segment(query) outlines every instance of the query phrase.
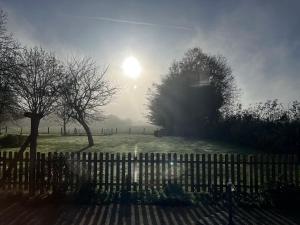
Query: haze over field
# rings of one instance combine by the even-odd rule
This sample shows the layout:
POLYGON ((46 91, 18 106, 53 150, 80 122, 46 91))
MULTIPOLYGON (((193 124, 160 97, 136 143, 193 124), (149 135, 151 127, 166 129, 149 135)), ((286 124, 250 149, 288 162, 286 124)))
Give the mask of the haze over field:
POLYGON ((299 71, 300 47, 300 21, 298 17, 300 2, 296 0, 284 1, 196 1, 118 1, 88 1, 82 5, 82 1, 37 1, 0 0, 1 7, 8 13, 8 28, 20 42, 29 46, 40 45, 52 51, 65 58, 76 55, 85 55, 94 57, 101 68, 109 65, 108 75, 120 89, 114 100, 105 110, 110 114, 114 114, 122 118, 145 121, 147 99, 145 95, 153 82, 159 82, 166 73, 171 62, 175 59, 180 59, 186 50, 191 47, 198 46, 208 53, 225 55, 228 60, 228 64, 232 67, 238 85, 242 90, 241 101, 246 104, 277 97, 283 103, 300 97, 299 87, 300 81, 299 71), (126 59, 131 57, 137 58, 140 68, 140 75, 133 77, 127 76, 122 65, 126 59))

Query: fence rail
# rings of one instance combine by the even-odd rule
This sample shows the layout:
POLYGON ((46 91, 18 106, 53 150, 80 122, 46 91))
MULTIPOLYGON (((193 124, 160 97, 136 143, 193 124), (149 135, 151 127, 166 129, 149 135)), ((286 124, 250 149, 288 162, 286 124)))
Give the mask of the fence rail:
MULTIPOLYGON (((91 184, 100 189, 109 191, 130 190, 138 190, 159 189, 163 188, 166 184, 177 184, 183 187, 185 191, 192 192, 208 192, 211 188, 215 188, 221 191, 225 191, 226 184, 230 179, 239 192, 257 193, 265 183, 280 181, 287 183, 292 183, 299 186, 300 173, 299 160, 296 155, 251 155, 229 154, 208 154, 144 153, 134 154, 130 153, 126 154, 98 153, 85 152, 79 153, 50 153, 37 153, 35 165, 36 170, 35 175, 36 191, 42 193, 54 191, 57 188, 63 188, 71 192, 78 190, 83 183, 91 184)), ((6 175, 2 189, 9 190, 27 191, 29 187, 29 172, 30 168, 29 153, 25 153, 19 159, 10 173, 6 175)), ((1 178, 9 166, 17 156, 17 152, 0 152, 0 173, 1 178)))
MULTIPOLYGON (((93 135, 98 136, 118 134, 134 134, 149 135, 153 135, 153 132, 158 129, 154 128, 148 127, 139 126, 141 127, 119 127, 113 128, 101 127, 97 129, 95 128, 91 128, 93 135)), ((64 135, 63 129, 62 127, 42 127, 44 128, 39 128, 39 134, 59 135, 63 135, 77 136, 86 135, 86 131, 82 128, 76 127, 69 127, 66 129, 66 133, 64 135)), ((0 127, 0 134, 14 134, 25 135, 30 133, 30 127, 23 128, 21 127, 11 127, 3 126, 5 127, 0 127)))

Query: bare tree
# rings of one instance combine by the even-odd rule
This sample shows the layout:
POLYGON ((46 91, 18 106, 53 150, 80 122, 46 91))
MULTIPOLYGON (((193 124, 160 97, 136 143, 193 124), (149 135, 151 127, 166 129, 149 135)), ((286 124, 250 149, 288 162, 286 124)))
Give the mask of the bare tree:
POLYGON ((70 121, 72 119, 71 116, 71 111, 63 97, 59 101, 55 111, 56 117, 57 115, 57 120, 59 123, 63 128, 62 134, 65 135, 67 134, 67 125, 70 121))
POLYGON ((19 151, 19 155, 23 153, 30 142, 30 158, 31 162, 30 167, 30 176, 31 182, 30 189, 31 195, 34 191, 35 169, 35 161, 37 144, 37 140, 39 124, 41 119, 54 111, 55 105, 59 97, 59 89, 61 85, 62 76, 63 74, 62 67, 56 58, 52 54, 47 52, 41 48, 35 48, 30 49, 24 48, 20 53, 17 59, 17 69, 11 74, 12 86, 12 90, 17 98, 17 106, 24 114, 24 116, 30 118, 31 122, 31 129, 29 137, 19 151))
POLYGON ((89 58, 84 58, 80 60, 74 59, 68 63, 66 70, 66 75, 65 85, 62 91, 62 95, 70 111, 70 117, 79 122, 83 127, 88 137, 89 146, 93 146, 94 143, 91 131, 88 125, 88 119, 97 119, 96 113, 100 114, 99 113, 101 107, 107 105, 111 101, 112 97, 116 92, 116 88, 112 87, 109 81, 104 78, 106 73, 107 69, 99 73, 94 61, 89 58))

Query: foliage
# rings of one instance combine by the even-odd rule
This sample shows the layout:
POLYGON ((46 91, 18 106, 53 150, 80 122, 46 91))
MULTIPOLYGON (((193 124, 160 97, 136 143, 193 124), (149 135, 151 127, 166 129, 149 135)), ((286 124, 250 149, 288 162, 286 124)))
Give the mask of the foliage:
POLYGON ((242 109, 240 105, 236 110, 229 115, 226 115, 220 123, 214 128, 216 131, 216 137, 223 140, 253 147, 258 149, 275 152, 275 151, 286 152, 298 152, 300 145, 300 103, 296 101, 292 102, 288 107, 284 107, 284 105, 276 100, 268 100, 267 102, 258 104, 251 106, 247 109, 242 109))
POLYGON ((207 135, 206 128, 216 123, 219 119, 221 114, 221 110, 226 110, 233 103, 236 92, 233 76, 231 70, 227 64, 225 58, 221 56, 211 56, 204 53, 199 48, 189 49, 181 61, 173 63, 169 70, 168 74, 163 80, 161 84, 155 84, 149 99, 149 113, 148 118, 153 124, 161 126, 167 130, 169 134, 173 135, 188 136, 203 136, 207 135), (205 79, 208 83, 201 85, 201 79, 205 79))
POLYGON ((279 208, 292 209, 298 208, 300 203, 300 188, 298 187, 294 184, 290 184, 286 182, 279 181, 277 182, 273 182, 265 184, 265 188, 262 191, 262 195, 264 199, 266 205, 269 205, 274 206, 279 208))
POLYGON ((0 10, 0 123, 4 121, 10 120, 19 114, 15 107, 16 97, 13 93, 11 89, 11 85, 10 74, 15 68, 16 64, 15 60, 19 49, 19 45, 13 38, 12 34, 8 33, 6 27, 7 21, 7 17, 6 13, 0 10))
POLYGON ((4 148, 11 148, 20 147, 25 141, 27 137, 26 136, 18 135, 17 135, 8 134, 0 138, 0 146, 4 148))

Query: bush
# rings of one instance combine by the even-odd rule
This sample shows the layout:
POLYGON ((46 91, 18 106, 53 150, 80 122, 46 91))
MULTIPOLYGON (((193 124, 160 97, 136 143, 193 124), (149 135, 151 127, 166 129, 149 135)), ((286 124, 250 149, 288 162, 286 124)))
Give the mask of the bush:
POLYGON ((274 183, 269 183, 265 185, 265 188, 262 193, 266 202, 269 204, 279 208, 292 209, 298 208, 300 204, 300 188, 293 184, 288 184, 280 182, 276 182, 274 183))
POLYGON ((16 135, 8 134, 0 138, 0 146, 4 148, 16 148, 21 146, 26 140, 27 136, 20 135, 16 135))
POLYGON ((96 187, 93 185, 86 182, 84 184, 83 182, 81 186, 75 195, 75 201, 79 203, 80 204, 90 204, 95 203, 97 202, 97 198, 96 187))

